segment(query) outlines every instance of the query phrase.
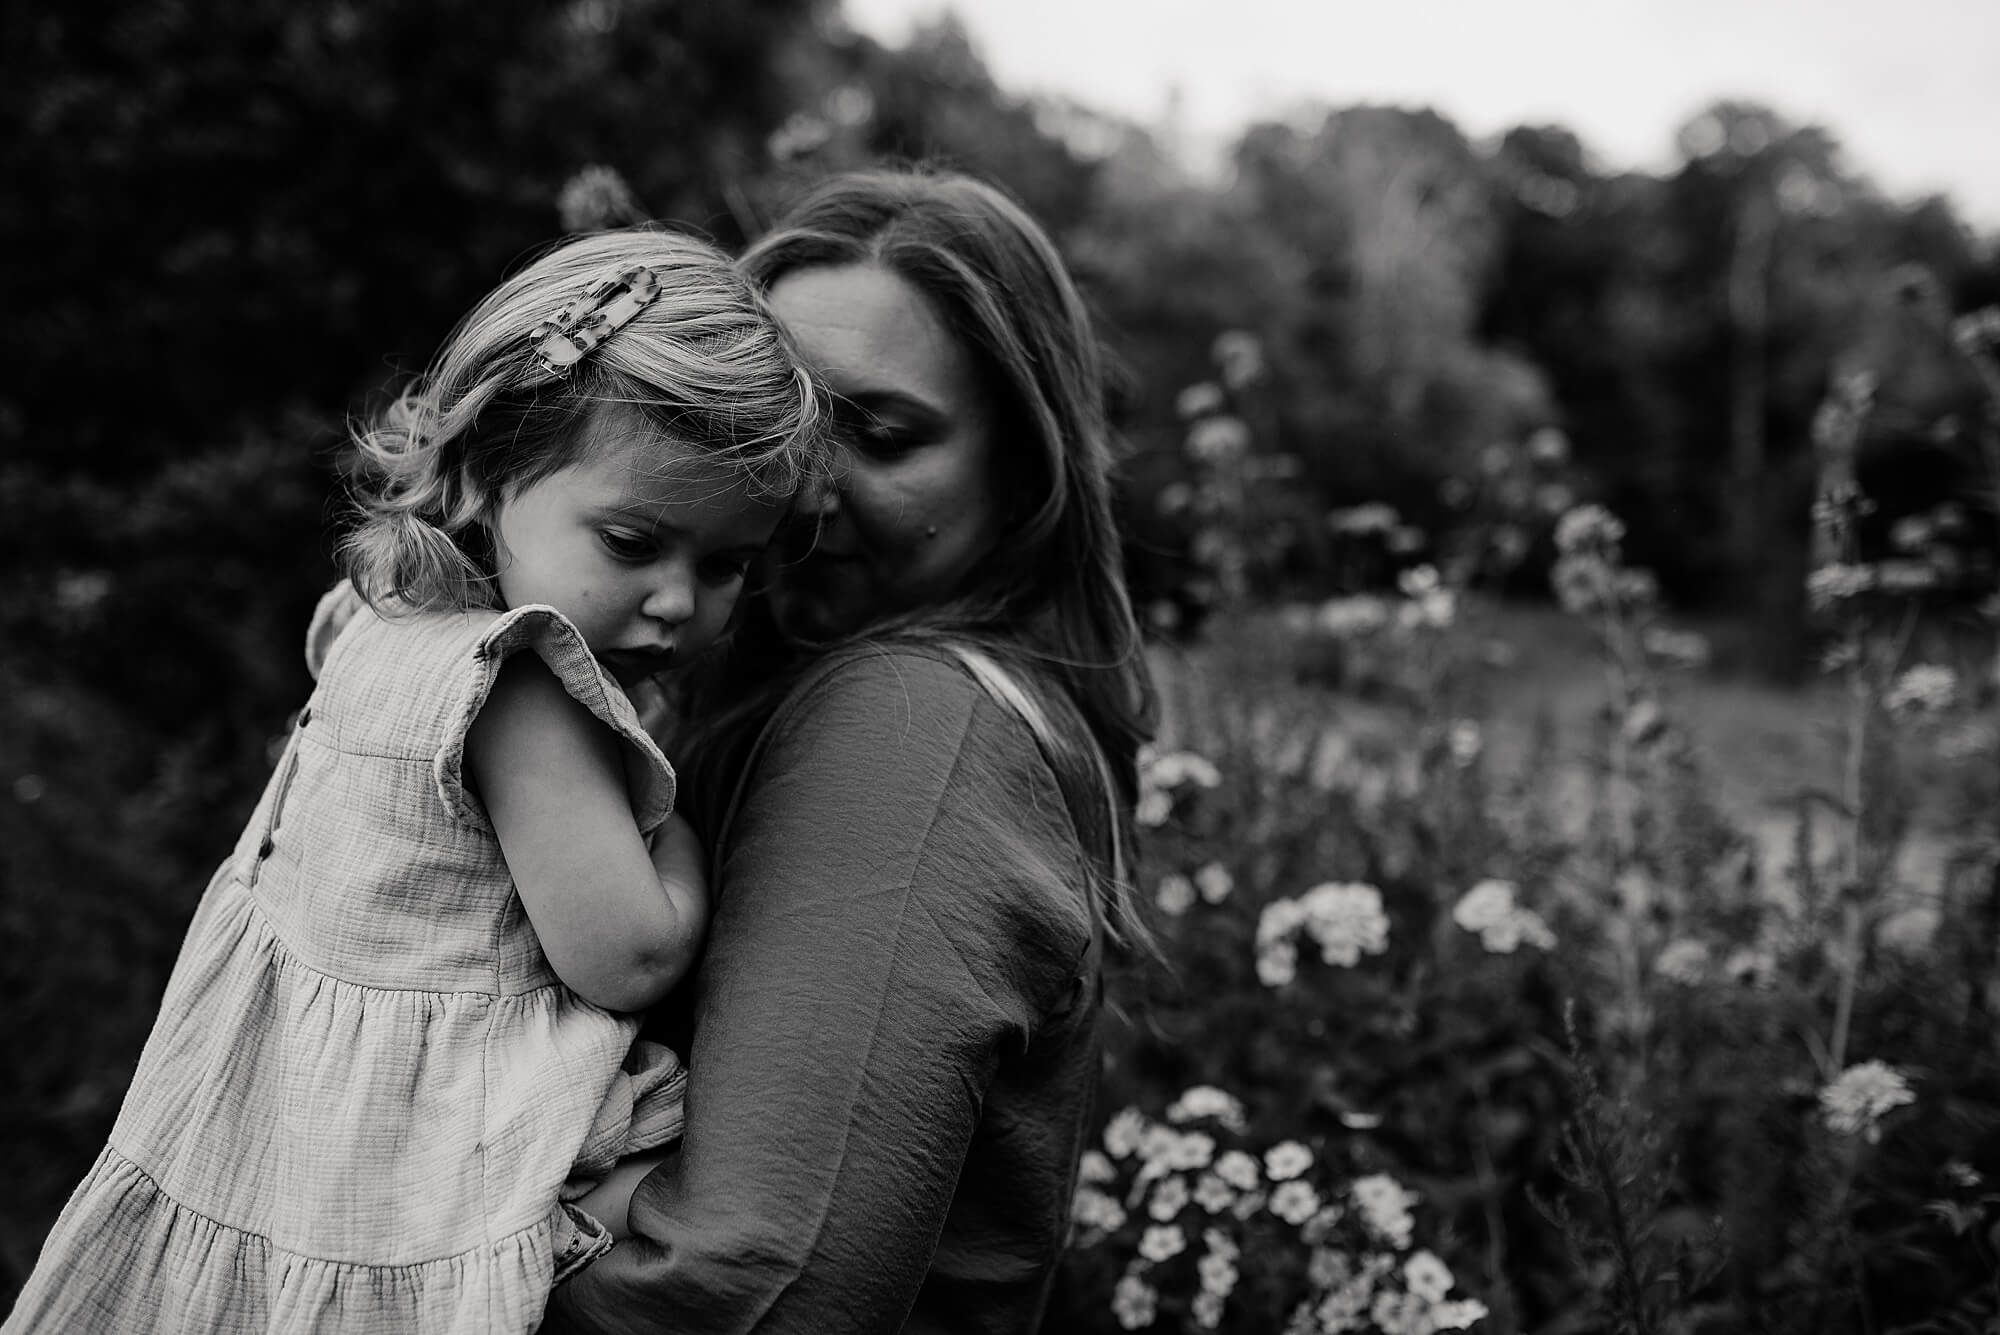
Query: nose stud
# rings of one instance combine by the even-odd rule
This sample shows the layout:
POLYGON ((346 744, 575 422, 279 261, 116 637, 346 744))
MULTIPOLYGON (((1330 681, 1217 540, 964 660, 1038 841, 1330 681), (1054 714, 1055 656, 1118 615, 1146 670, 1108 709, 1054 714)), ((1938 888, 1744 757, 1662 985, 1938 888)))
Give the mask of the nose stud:
POLYGON ((937 525, 927 525, 924 531, 926 538, 933 538, 937 536, 938 530, 937 525))

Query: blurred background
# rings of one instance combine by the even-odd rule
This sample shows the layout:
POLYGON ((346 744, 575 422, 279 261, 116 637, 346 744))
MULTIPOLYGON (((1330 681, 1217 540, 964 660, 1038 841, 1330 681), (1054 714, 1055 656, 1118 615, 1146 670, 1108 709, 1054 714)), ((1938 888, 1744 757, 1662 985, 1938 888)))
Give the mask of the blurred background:
POLYGON ((0 1225, 0 1307, 110 1125, 197 894, 265 779, 273 742, 307 689, 299 640, 330 565, 342 424, 420 367, 459 314, 533 247, 563 232, 666 217, 736 248, 817 175, 887 157, 945 162, 1002 182, 1057 236, 1115 352, 1132 584, 1166 665, 1196 662, 1216 619, 1295 609, 1444 580, 1531 644, 1510 679, 1524 715, 1579 690, 1549 590, 1558 518, 1589 502, 1623 518, 1623 556, 1695 642, 1728 735, 1778 717, 1804 728, 1825 640, 1808 599, 1815 494, 1830 477, 1858 477, 1875 501, 1851 534, 1858 563, 1909 548, 1910 521, 1924 524, 1920 620, 1980 654, 1994 569, 1993 412, 1962 317, 2000 302, 2000 170, 1992 153, 2000 22, 1988 6, 1917 3, 1858 21, 1839 6, 1423 6, 1349 25, 1333 5, 918 4, 820 0, 74 0, 0 16, 6 190, 0 205, 0 863, 0 1175, 14 1206, 0 1225), (1826 425, 1829 397, 1858 382, 1871 394, 1866 419, 1846 435, 1826 425))

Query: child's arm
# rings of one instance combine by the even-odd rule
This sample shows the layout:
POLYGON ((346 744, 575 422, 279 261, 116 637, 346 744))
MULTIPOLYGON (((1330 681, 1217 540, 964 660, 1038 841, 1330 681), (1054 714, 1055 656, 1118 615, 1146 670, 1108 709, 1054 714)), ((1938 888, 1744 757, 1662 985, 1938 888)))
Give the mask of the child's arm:
POLYGON ((491 820, 525 910, 556 973, 572 990, 595 1004, 617 1011, 641 1010, 662 998, 692 966, 705 925, 708 905, 699 847, 684 821, 669 819, 650 851, 633 818, 616 734, 567 694, 551 671, 532 653, 509 658, 468 734, 465 765, 491 820))

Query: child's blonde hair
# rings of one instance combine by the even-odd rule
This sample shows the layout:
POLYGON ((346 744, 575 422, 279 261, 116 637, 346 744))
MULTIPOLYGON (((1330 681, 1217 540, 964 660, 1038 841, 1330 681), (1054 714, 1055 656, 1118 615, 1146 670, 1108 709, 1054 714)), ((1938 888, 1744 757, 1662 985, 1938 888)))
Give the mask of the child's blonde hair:
POLYGON ((665 437, 736 465, 760 494, 785 498, 829 466, 823 391, 798 360, 756 288, 712 244, 654 226, 597 233, 559 243, 490 292, 456 327, 429 368, 376 418, 353 429, 349 490, 360 517, 341 545, 342 568, 369 604, 406 611, 492 606, 494 573, 487 527, 501 501, 582 459, 595 407, 615 403, 635 411, 665 437), (649 268, 660 294, 560 376, 540 360, 530 335, 566 308, 578 308, 592 286, 649 268))

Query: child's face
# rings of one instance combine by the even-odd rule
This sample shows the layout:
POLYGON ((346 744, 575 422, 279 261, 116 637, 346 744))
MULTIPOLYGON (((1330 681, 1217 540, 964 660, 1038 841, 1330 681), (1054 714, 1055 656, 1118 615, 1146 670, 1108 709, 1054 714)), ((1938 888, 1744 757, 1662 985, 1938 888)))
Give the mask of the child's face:
POLYGON ((708 649, 726 625, 748 567, 769 540, 786 507, 783 500, 757 496, 742 473, 695 448, 664 438, 629 410, 610 405, 593 413, 584 459, 502 501, 492 525, 499 591, 507 609, 534 603, 551 605, 576 625, 599 660, 620 684, 629 685, 708 649))

